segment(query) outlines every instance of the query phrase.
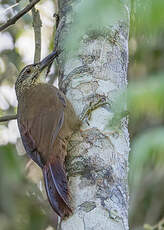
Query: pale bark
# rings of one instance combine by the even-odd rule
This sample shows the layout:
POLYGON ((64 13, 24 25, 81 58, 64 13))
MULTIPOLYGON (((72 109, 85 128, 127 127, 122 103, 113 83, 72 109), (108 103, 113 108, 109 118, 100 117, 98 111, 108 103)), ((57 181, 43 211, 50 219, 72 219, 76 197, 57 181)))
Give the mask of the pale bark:
MULTIPOLYGON (((120 127, 116 130, 106 129, 107 122, 111 120, 114 114, 110 107, 100 107, 93 111, 89 125, 83 121, 82 131, 74 135, 69 150, 69 156, 67 160, 67 168, 74 212, 72 216, 61 223, 60 229, 65 230, 87 230, 91 229, 98 230, 117 230, 128 229, 128 179, 127 181, 128 167, 129 137, 127 127, 127 118, 122 118, 120 127)), ((129 23, 128 12, 125 6, 125 11, 127 15, 126 19, 113 26, 112 31, 108 28, 104 28, 111 34, 117 34, 116 42, 114 37, 109 38, 107 33, 102 34, 103 28, 93 39, 87 33, 80 42, 77 52, 77 56, 71 58, 67 52, 59 58, 60 77, 59 82, 60 88, 65 92, 67 97, 72 103, 78 115, 80 115, 86 105, 92 102, 97 102, 102 96, 112 104, 115 99, 116 95, 123 89, 127 87, 128 46, 128 25, 129 23)), ((74 1, 59 0, 59 9, 60 21, 57 36, 58 44, 62 49, 64 38, 69 35, 74 5, 74 1)))

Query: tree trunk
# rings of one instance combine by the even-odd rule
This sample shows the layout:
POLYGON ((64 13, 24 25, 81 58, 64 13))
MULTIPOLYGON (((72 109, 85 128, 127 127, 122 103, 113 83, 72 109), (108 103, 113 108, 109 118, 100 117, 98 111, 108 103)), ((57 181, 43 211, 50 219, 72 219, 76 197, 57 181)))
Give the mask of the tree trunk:
MULTIPOLYGON (((91 119, 88 124, 84 121, 81 132, 75 134, 72 139, 69 149, 69 156, 67 160, 67 169, 72 202, 74 209, 73 215, 66 220, 63 220, 59 228, 63 230, 87 230, 91 229, 98 230, 117 230, 128 229, 128 178, 127 180, 128 168, 129 138, 127 127, 127 118, 121 118, 120 125, 116 131, 106 127, 108 123, 112 118, 114 114, 109 105, 98 107, 91 112, 91 119)), ((79 49, 74 57, 70 57, 70 53, 63 53, 59 59, 60 78, 59 83, 60 88, 72 103, 78 115, 81 114, 86 105, 93 104, 101 100, 105 100, 112 104, 120 91, 126 88, 127 84, 128 48, 128 33, 129 17, 125 19, 113 26, 112 31, 116 37, 108 38, 106 33, 92 37, 86 34, 87 39, 81 41, 79 49)), ((59 0, 59 13, 60 21, 57 33, 57 38, 59 47, 63 48, 63 40, 69 35, 73 12, 74 12, 74 3, 78 1, 59 0)), ((126 15, 128 15, 128 11, 125 6, 126 15)), ((112 32, 108 29, 109 34, 112 32)))

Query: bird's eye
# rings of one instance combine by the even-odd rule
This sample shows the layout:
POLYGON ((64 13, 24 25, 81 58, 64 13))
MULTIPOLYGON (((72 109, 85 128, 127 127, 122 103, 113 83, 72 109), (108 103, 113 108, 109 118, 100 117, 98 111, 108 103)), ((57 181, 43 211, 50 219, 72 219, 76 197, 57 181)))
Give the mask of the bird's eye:
POLYGON ((27 69, 26 72, 26 73, 30 74, 31 73, 31 69, 27 69))

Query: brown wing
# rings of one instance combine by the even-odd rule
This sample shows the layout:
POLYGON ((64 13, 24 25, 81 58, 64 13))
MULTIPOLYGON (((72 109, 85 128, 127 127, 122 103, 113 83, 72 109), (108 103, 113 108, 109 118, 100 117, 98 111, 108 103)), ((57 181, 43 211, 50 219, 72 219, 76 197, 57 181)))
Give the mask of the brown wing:
POLYGON ((19 100, 18 115, 18 123, 23 143, 28 155, 42 168, 45 161, 48 157, 44 157, 52 153, 54 146, 54 142, 63 124, 64 118, 64 109, 66 105, 65 99, 62 94, 62 101, 58 95, 59 94, 59 90, 53 86, 44 84, 40 84, 40 85, 25 92, 23 97, 19 100))
POLYGON ((71 209, 69 206, 69 197, 66 174, 63 166, 63 162, 59 156, 65 156, 65 149, 63 149, 64 144, 62 138, 64 134, 60 134, 60 138, 57 137, 63 125, 64 119, 64 112, 65 108, 68 109, 66 104, 66 100, 64 95, 56 88, 52 86, 44 84, 45 85, 40 85, 25 92, 19 102, 18 111, 18 123, 23 143, 26 150, 29 156, 42 168, 44 177, 46 190, 49 201, 52 207, 58 215, 62 217, 67 216, 71 213, 71 209))

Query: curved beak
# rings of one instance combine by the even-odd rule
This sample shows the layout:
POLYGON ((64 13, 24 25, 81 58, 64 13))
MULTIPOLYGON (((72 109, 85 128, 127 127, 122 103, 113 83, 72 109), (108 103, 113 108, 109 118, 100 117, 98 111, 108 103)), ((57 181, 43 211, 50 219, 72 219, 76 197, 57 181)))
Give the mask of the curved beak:
POLYGON ((52 63, 56 57, 60 54, 61 51, 54 51, 51 53, 40 62, 37 64, 39 64, 40 72, 46 67, 50 65, 51 63, 52 65, 52 63))

